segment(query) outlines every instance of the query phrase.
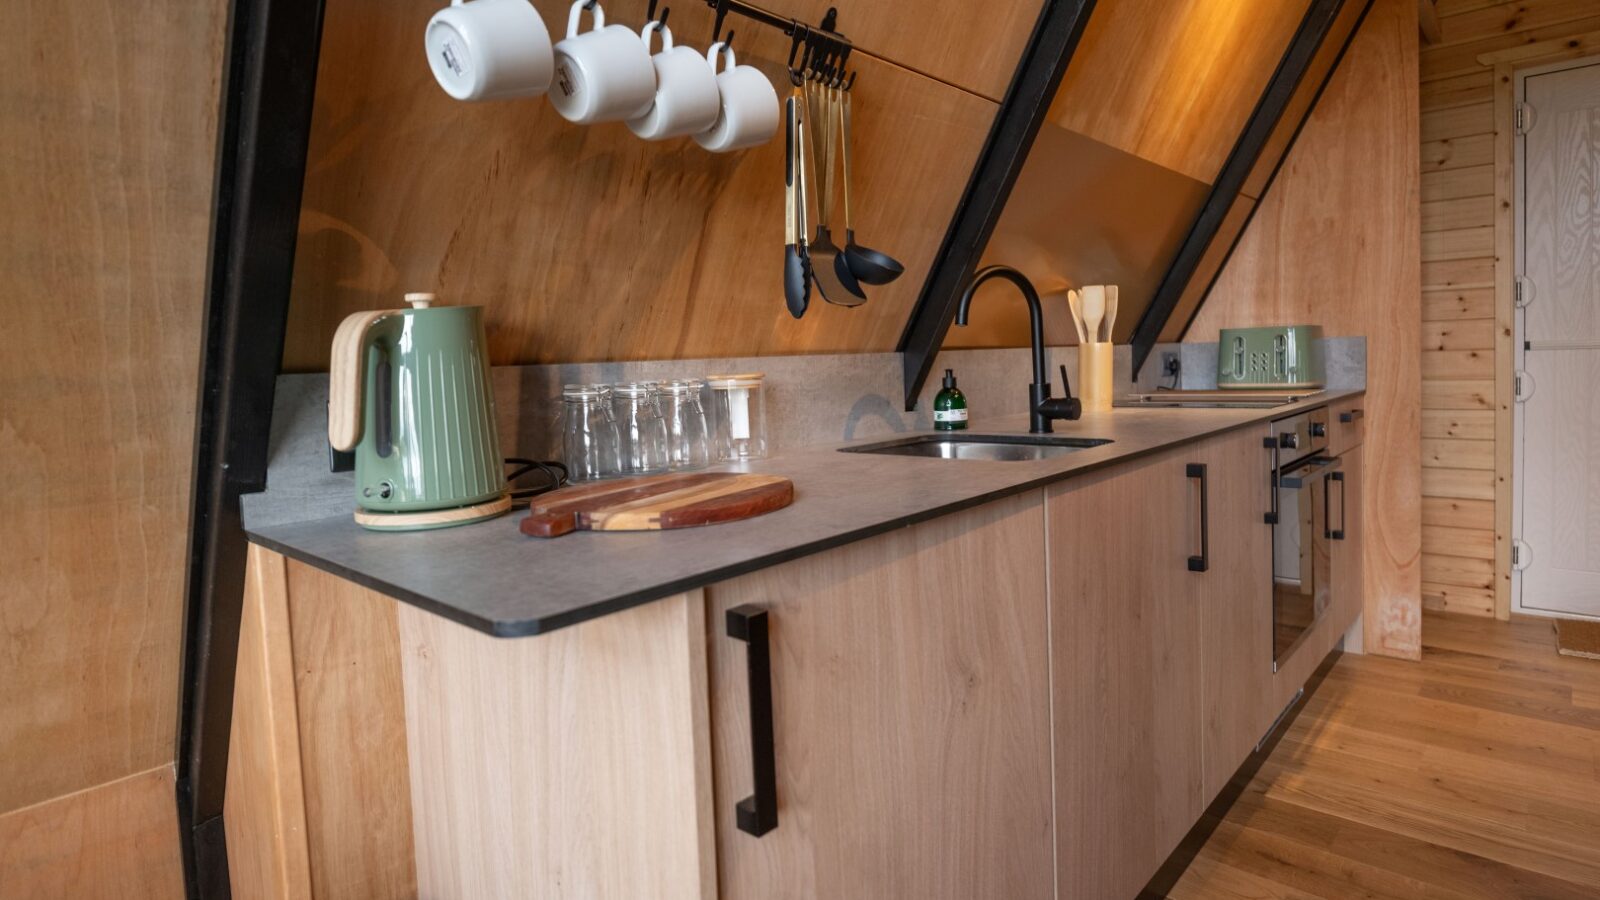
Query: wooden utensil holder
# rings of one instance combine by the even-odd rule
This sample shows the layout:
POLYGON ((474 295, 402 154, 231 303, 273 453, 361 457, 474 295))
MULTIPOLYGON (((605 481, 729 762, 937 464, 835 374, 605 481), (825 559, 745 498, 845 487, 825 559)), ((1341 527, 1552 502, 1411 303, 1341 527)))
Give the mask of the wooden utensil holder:
POLYGON ((1078 394, 1085 412, 1099 412, 1108 411, 1112 408, 1113 392, 1113 343, 1096 343, 1080 344, 1078 348, 1078 394))

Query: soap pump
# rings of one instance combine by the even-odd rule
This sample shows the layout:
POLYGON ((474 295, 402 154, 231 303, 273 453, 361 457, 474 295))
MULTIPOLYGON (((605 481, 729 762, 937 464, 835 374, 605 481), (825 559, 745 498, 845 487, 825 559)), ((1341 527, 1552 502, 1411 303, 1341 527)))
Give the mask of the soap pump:
POLYGON ((957 386, 957 382, 952 369, 946 369, 944 374, 942 388, 936 396, 934 403, 934 429, 943 431, 967 429, 969 417, 966 398, 957 386))

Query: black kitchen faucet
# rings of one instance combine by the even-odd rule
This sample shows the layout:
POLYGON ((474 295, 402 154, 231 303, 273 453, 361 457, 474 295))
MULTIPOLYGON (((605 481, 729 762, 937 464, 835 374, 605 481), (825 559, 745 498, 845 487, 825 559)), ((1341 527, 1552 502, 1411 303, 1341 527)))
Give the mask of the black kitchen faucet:
POLYGON ((1029 306, 1033 373, 1033 382, 1029 387, 1030 433, 1041 434, 1052 432, 1052 419, 1075 420, 1081 418, 1081 401, 1072 397, 1066 367, 1061 366, 1065 397, 1057 399, 1051 398, 1051 387, 1046 370, 1041 302, 1033 284, 1018 270, 1010 266, 996 265, 979 270, 961 296, 955 322, 959 326, 967 326, 971 300, 980 284, 994 278, 1003 278, 1016 286, 1029 306))

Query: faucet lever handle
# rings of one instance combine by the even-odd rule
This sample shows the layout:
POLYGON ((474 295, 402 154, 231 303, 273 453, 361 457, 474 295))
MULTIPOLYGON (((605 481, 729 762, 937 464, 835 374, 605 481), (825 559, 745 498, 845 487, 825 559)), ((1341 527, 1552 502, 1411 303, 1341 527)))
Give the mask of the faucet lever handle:
POLYGON ((1059 367, 1063 383, 1064 399, 1071 399, 1072 395, 1066 365, 1060 363, 1059 367))

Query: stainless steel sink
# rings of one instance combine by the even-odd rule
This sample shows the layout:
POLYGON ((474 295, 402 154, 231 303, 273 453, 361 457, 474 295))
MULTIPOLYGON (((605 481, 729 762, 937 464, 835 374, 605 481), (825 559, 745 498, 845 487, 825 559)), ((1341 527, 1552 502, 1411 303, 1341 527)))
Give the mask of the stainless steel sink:
POLYGON ((863 445, 840 448, 841 452, 951 459, 969 459, 999 461, 1021 461, 1053 459, 1085 449, 1110 443, 1108 439, 1042 435, 1006 435, 950 434, 946 435, 922 435, 863 445))

